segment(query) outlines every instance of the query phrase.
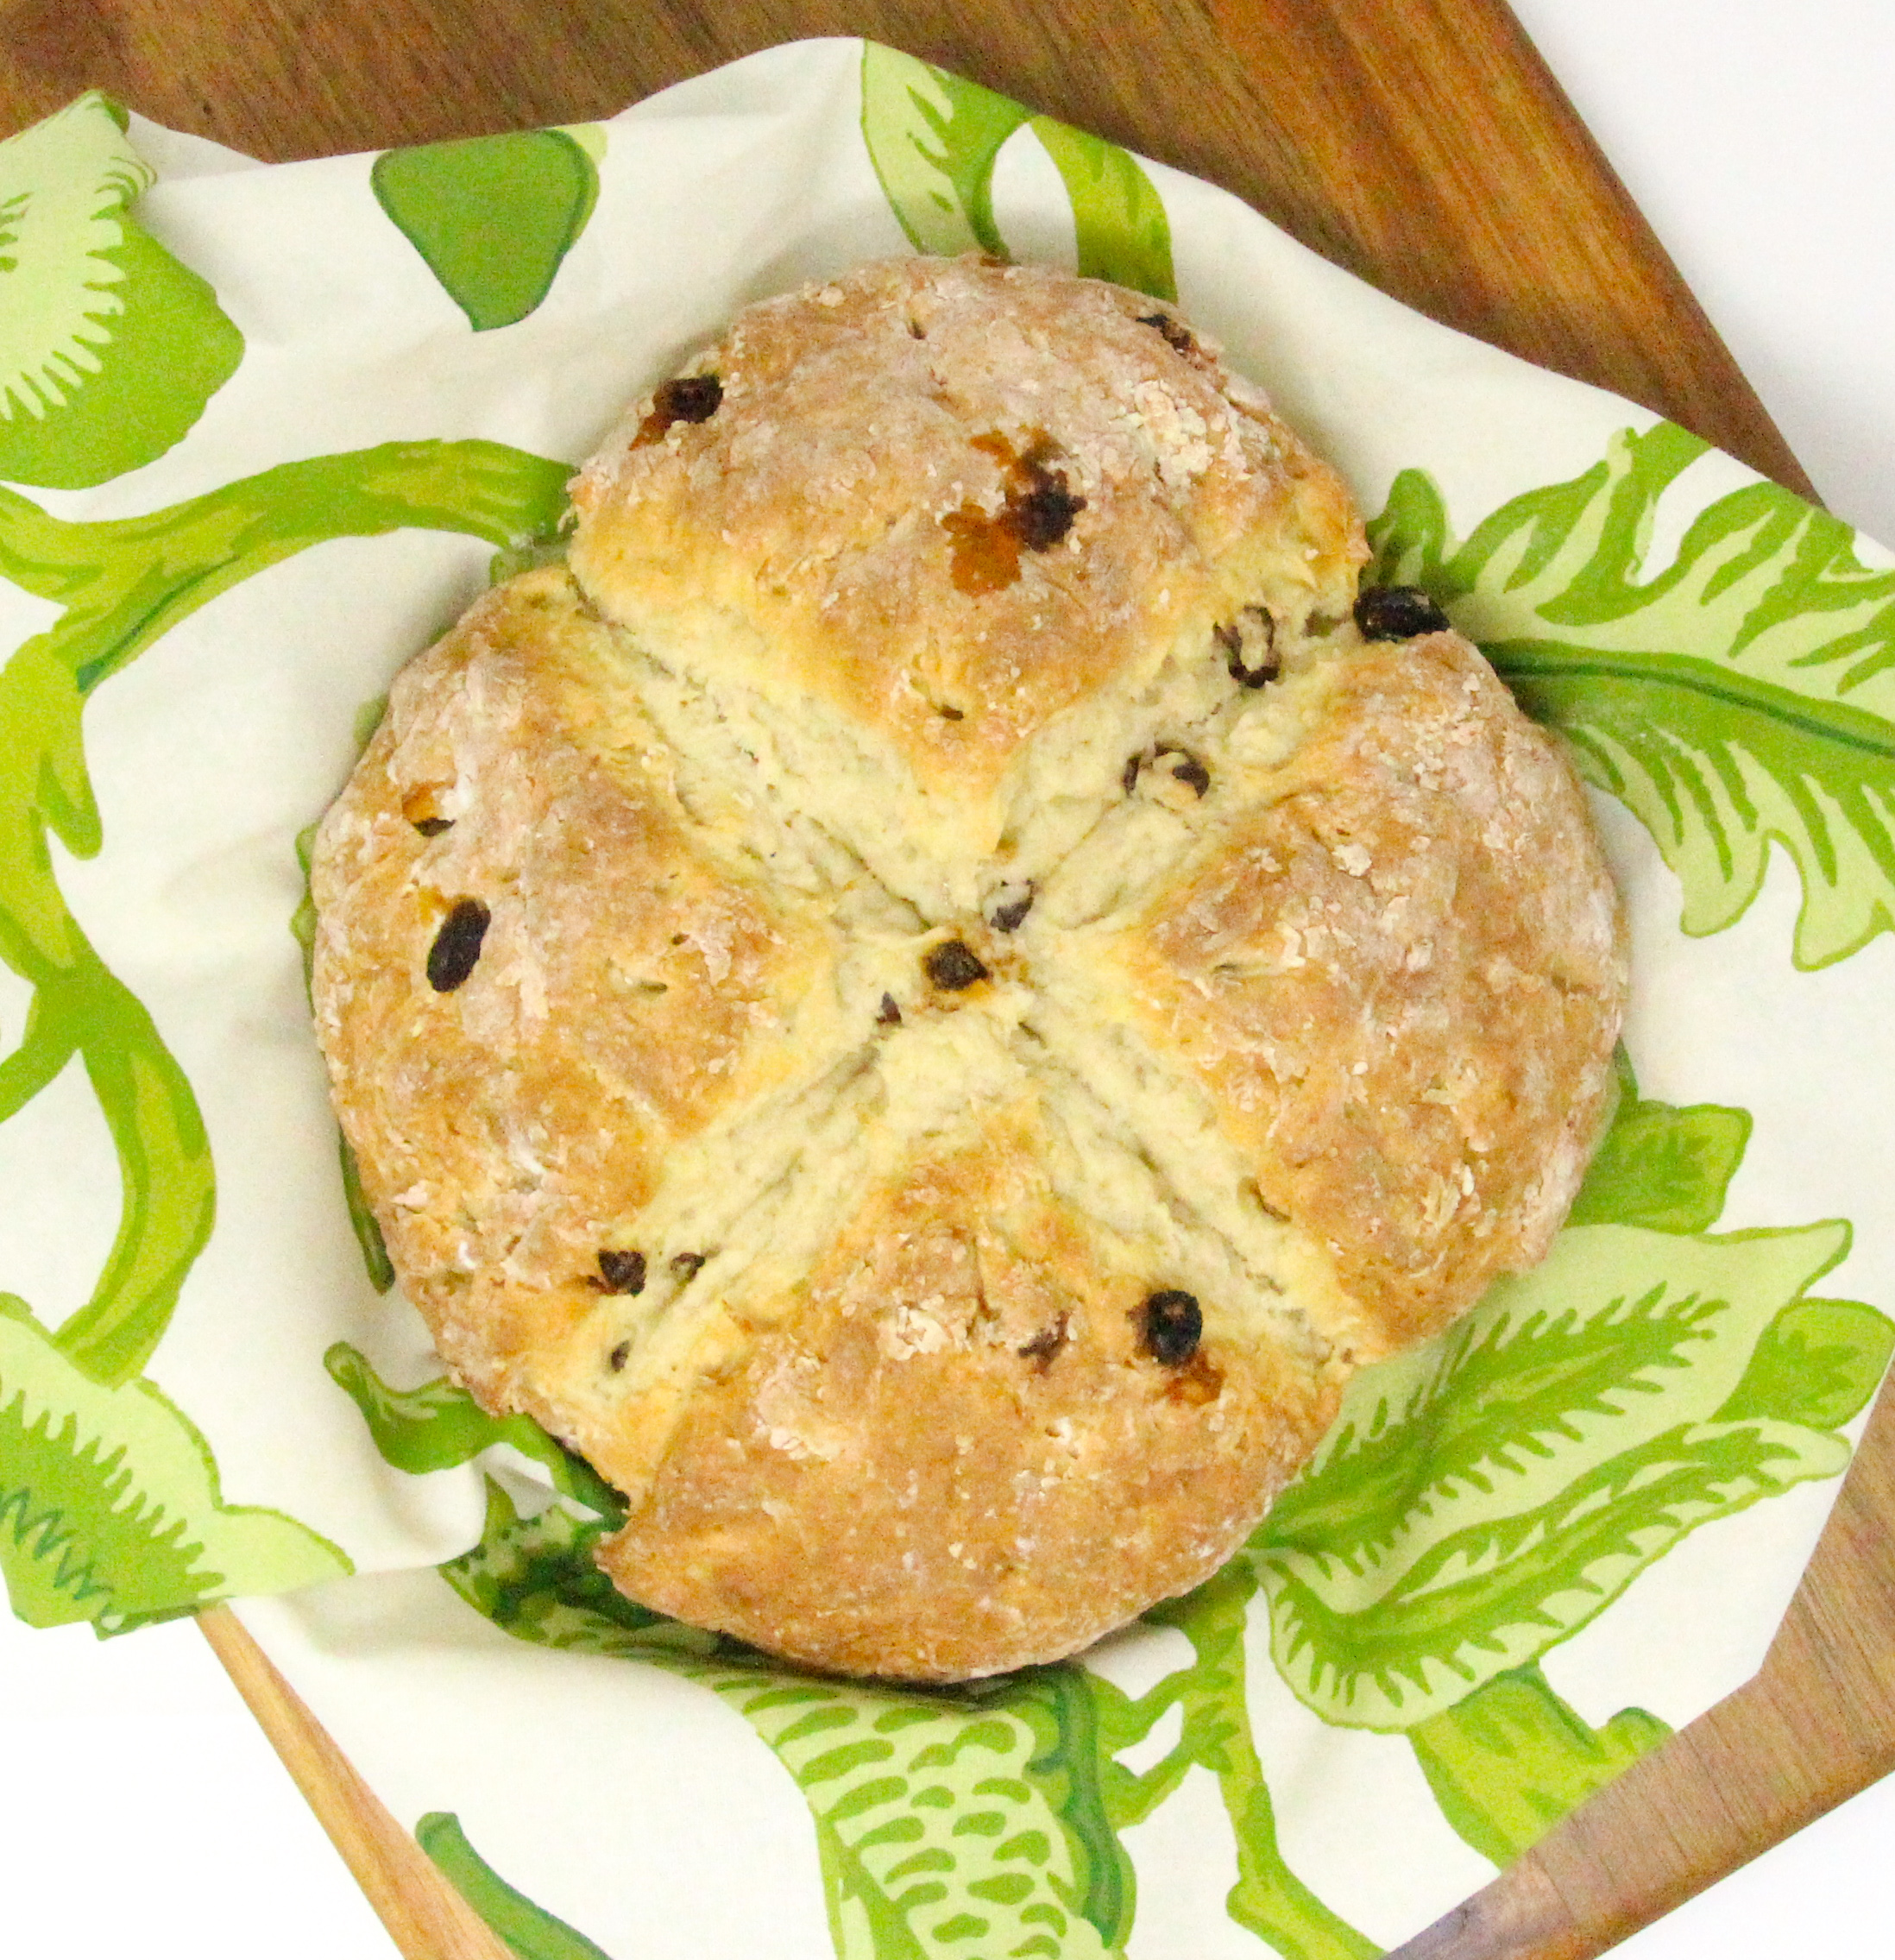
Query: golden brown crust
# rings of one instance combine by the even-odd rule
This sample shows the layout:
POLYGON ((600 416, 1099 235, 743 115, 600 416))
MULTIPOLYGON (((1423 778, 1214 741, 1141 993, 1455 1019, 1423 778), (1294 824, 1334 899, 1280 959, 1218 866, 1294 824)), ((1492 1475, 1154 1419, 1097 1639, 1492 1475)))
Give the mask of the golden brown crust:
POLYGON ((756 1341, 740 1366, 696 1396, 654 1484, 601 1561, 626 1591, 663 1610, 842 1671, 947 1680, 1057 1657, 1085 1647, 1157 1598, 1187 1590, 1227 1560, 1319 1438, 1335 1405, 1341 1371, 1313 1371, 1286 1346, 1210 1335, 1185 1369, 1164 1366, 1141 1345, 1141 1308, 1164 1276, 1111 1270, 1086 1227, 1046 1189, 1042 1140, 1001 1123, 972 1148, 914 1165, 871 1194, 814 1271, 793 1320, 756 1341))
POLYGON ((1047 270, 968 259, 892 261, 752 307, 698 367, 717 374, 721 402, 704 421, 672 420, 656 438, 654 401, 645 400, 577 480, 575 571, 607 614, 658 639, 719 620, 743 634, 746 676, 761 687, 792 680, 891 742, 918 779, 966 796, 992 786, 1022 745, 1091 690, 1145 665, 1180 632, 1203 635, 1247 603, 1267 602, 1287 621, 1320 608, 1345 613, 1365 551, 1358 519, 1341 482, 1201 343, 1140 295, 1047 270), (1042 549, 1017 542, 1039 513, 1042 549))
POLYGON ((650 397, 580 480, 573 570, 532 573, 489 595, 398 681, 387 721, 317 840, 315 1005, 341 1117, 400 1276, 453 1368, 488 1408, 527 1409, 626 1494, 630 1515, 602 1561, 634 1597, 815 1666, 942 1680, 1056 1658, 1216 1569, 1316 1441, 1350 1367, 1445 1325, 1497 1273, 1537 1258, 1571 1200, 1599 1119, 1625 986, 1621 923, 1572 772, 1457 635, 1366 646, 1346 618, 1363 545, 1345 493, 1204 343, 1138 296, 1043 271, 905 260, 752 309, 683 387, 650 397))
POLYGON ((1278 772, 1265 799, 1159 899, 1122 944, 1151 1040, 1199 1073, 1251 1161, 1263 1200, 1321 1238, 1349 1294, 1365 1306, 1358 1356, 1368 1360, 1439 1330, 1500 1274, 1537 1263, 1568 1209, 1602 1123, 1626 983, 1622 925, 1576 777, 1551 740, 1521 717, 1485 660, 1458 634, 1371 647, 1340 670, 1321 725, 1278 772))
POLYGON ((573 671, 597 673, 600 634, 562 571, 521 578, 484 596, 446 638, 403 671, 367 754, 319 830, 313 861, 316 1019, 339 1112, 398 1273, 446 1357, 482 1396, 513 1403, 520 1357, 539 1352, 589 1310, 611 1226, 646 1202, 664 1152, 769 1071, 757 1039, 787 1029, 796 994, 826 951, 819 927, 707 863, 662 775, 622 748, 609 766, 582 744, 566 691, 573 671), (450 911, 464 898, 484 904, 490 920, 465 981, 443 993, 427 982, 428 956, 450 911))

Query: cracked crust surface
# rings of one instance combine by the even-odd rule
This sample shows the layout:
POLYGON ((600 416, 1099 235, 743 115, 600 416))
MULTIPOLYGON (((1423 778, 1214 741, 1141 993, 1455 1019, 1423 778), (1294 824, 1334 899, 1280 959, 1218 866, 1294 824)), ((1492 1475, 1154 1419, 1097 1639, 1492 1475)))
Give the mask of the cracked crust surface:
POLYGON ((1186 1590, 1235 1552, 1272 1494, 1313 1448, 1333 1409, 1332 1374, 1287 1345, 1233 1336, 1206 1342, 1187 1370, 1166 1368, 1141 1348, 1138 1311, 1151 1283, 1130 1258, 1105 1257, 1086 1220, 1048 1190, 1033 1125, 1014 1112, 957 1150, 930 1151, 870 1192, 809 1274, 796 1314, 748 1344, 737 1366, 694 1395, 648 1497, 603 1553, 605 1569, 634 1597, 689 1620, 767 1630, 771 1646, 845 1672, 951 1679, 992 1671, 996 1658, 1072 1652, 1159 1598, 1186 1590))
POLYGON ((1006 788, 1024 747, 1102 686, 1137 687, 1180 638, 1196 646, 1247 605, 1268 605, 1287 637, 1314 614, 1346 614, 1366 547, 1347 490, 1212 350, 1141 295, 1036 268, 908 258, 749 308, 693 369, 717 375, 722 402, 704 421, 662 421, 654 399, 639 404, 576 482, 575 575, 606 614, 773 705, 829 707, 897 761, 914 820, 938 799, 948 806, 928 840, 936 859, 989 858, 1005 843, 1006 788))
POLYGON ((1339 671, 1325 720, 1278 772, 1271 797, 1245 814, 1130 927, 1116 950, 1136 978, 1131 1007, 1155 1044, 1202 1079, 1251 1157, 1264 1199, 1321 1237, 1348 1294, 1378 1308, 1363 1345, 1372 1353, 1434 1333, 1497 1272, 1531 1265, 1558 1228, 1584 1166, 1593 1104, 1574 1094, 1604 1067, 1624 970, 1614 892, 1598 873, 1596 844, 1561 756, 1515 709, 1491 667, 1457 634, 1369 648, 1339 671))
POLYGON ((633 413, 579 478, 573 562, 500 587, 398 680, 387 719, 317 840, 316 1015, 342 1119, 399 1274, 453 1369, 489 1409, 529 1410, 626 1494, 630 1514, 601 1561, 633 1598, 817 1667, 949 1680, 1060 1657, 1216 1569, 1316 1444, 1350 1369, 1445 1325, 1498 1273, 1533 1264, 1564 1214, 1602 1118, 1626 979, 1620 915, 1571 769, 1458 635, 1365 645, 1347 618, 1363 547, 1343 489, 1201 340, 1137 295, 1042 271, 917 259, 765 303, 633 413), (1147 1302, 1189 1296, 1188 1334, 1155 1340, 1147 1302))

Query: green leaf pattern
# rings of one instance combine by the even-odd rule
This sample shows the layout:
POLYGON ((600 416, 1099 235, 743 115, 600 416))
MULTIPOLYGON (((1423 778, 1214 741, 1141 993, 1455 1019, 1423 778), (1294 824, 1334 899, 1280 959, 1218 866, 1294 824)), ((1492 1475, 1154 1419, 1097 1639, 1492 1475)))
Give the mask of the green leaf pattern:
POLYGON ((999 149, 1029 114, 1021 104, 887 47, 865 43, 862 70, 862 126, 867 150, 891 209, 918 252, 949 255, 974 249, 1004 257, 1006 249, 994 223, 991 182, 999 149))
POLYGON ((1124 1826, 1147 1816, 1193 1765, 1214 1775, 1235 1841, 1239 1880, 1225 1902, 1232 1919, 1294 1960, 1368 1960, 1378 1949, 1326 1906, 1287 1866, 1279 1844, 1274 1808, 1254 1738, 1247 1685, 1246 1633, 1250 1603, 1258 1586, 1256 1568, 1241 1558, 1183 1598, 1163 1603, 1144 1616, 1152 1623, 1177 1627, 1190 1642, 1194 1659, 1134 1703, 1100 1680, 1091 1683, 1102 1705, 1100 1730, 1114 1756, 1149 1734, 1156 1719, 1175 1704, 1183 1717, 1179 1741, 1158 1762, 1136 1776, 1115 1761, 1107 1767, 1107 1802, 1115 1822, 1124 1826))
POLYGON ((1396 1730, 1445 1709, 1505 1670, 1523 1666, 1590 1620, 1644 1568, 1694 1528, 1809 1478, 1838 1475, 1849 1454, 1841 1437, 1760 1415, 1740 1421, 1719 1420, 1766 1328, 1847 1249, 1845 1226, 1695 1238, 1603 1224, 1568 1229, 1539 1269, 1501 1281, 1476 1310, 1438 1341, 1358 1375, 1319 1455, 1281 1500, 1253 1543, 1271 1607, 1275 1659, 1294 1692, 1328 1722, 1396 1730))
POLYGON ((1895 1349, 1895 1323, 1873 1308, 1854 1301, 1807 1299, 1793 1302, 1766 1327, 1738 1385, 1718 1413, 1721 1420, 1737 1422, 1764 1419, 1817 1429, 1833 1429, 1853 1420, 1868 1404, 1895 1349))
POLYGON ((603 148, 603 132, 596 124, 476 137, 383 152, 371 167, 371 186, 386 215, 402 231, 476 332, 509 326, 528 317, 545 301, 564 257, 583 230, 597 200, 599 183, 595 154, 603 148))
POLYGON ((506 547, 551 528, 563 507, 564 466, 495 444, 419 442, 287 464, 148 515, 90 523, 54 518, 16 493, 0 488, 0 575, 64 608, 57 622, 19 647, 0 670, 0 957, 34 989, 22 1040, 0 1063, 0 1121, 16 1113, 78 1057, 98 1099, 120 1161, 121 1213, 116 1237, 91 1296, 48 1337, 16 1301, 10 1335, 21 1386, 0 1428, 0 1497, 13 1509, 5 1574, 19 1616, 121 1625, 233 1593, 278 1591, 349 1569, 333 1546, 276 1515, 225 1511, 202 1435, 140 1374, 168 1327, 186 1275, 209 1236, 216 1207, 213 1161, 195 1096, 148 1012, 100 959, 64 902, 47 838, 90 858, 104 842, 84 759, 80 716, 88 695, 153 645, 168 627, 255 572, 333 537, 382 533, 409 525, 465 531, 506 547))
POLYGON ((1502 1867, 1531 1846, 1568 1812, 1669 1736, 1669 1727, 1641 1709, 1624 1709, 1596 1730, 1586 1724, 1555 1693, 1537 1666, 1502 1672, 1456 1705, 1416 1723, 1407 1734, 1445 1818, 1471 1847, 1502 1867))
POLYGON ((159 245, 131 216, 130 206, 154 176, 124 136, 123 113, 94 92, 0 144, 0 479, 66 489, 91 488, 158 458, 184 437, 242 359, 243 339, 205 280, 159 245))
POLYGON ((1009 257, 993 210, 993 175, 1001 148, 1023 124, 1031 129, 1060 173, 1073 211, 1080 273, 1126 286, 1167 301, 1176 299, 1168 219, 1159 194, 1137 160, 1124 149, 896 50, 866 42, 861 69, 862 134, 890 206, 918 252, 948 255, 974 250, 1009 257))
POLYGON ((969 1709, 946 1698, 782 1676, 754 1667, 708 1669, 697 1677, 742 1713, 797 1782, 814 1816, 837 1953, 847 1960, 917 1960, 973 1942, 966 1951, 1071 1960, 1117 1951, 1080 1913, 1072 1840, 1034 1771, 1039 1745, 1034 1726, 1001 1700, 969 1709))
POLYGON ((198 1428, 154 1384, 141 1379, 105 1386, 76 1367, 16 1297, 0 1295, 0 1566, 15 1615, 37 1627, 89 1621, 101 1632, 116 1632, 239 1592, 279 1591, 342 1576, 351 1568, 339 1548, 279 1511, 223 1503, 211 1454, 198 1428))
POLYGON ((1604 460, 1574 480, 1519 495, 1456 542, 1439 488, 1420 471, 1402 472, 1370 531, 1380 577, 1426 587, 1495 664, 1529 711, 1566 735, 1583 773, 1638 816, 1685 888, 1682 929, 1692 936, 1719 932, 1742 915, 1761 886, 1773 841, 1795 860, 1804 892, 1794 948, 1797 965, 1814 969, 1848 955, 1895 921, 1895 571, 1863 568, 1847 526, 1772 484, 1755 483, 1714 501, 1689 524, 1671 564, 1648 571, 1645 563, 1663 495, 1707 445, 1662 422, 1643 434, 1621 432, 1604 460))
POLYGON ((1090 1705, 1073 1704, 1076 1680, 1044 1669, 965 1692, 914 1691, 820 1679, 783 1667, 735 1642, 665 1620, 617 1594, 589 1555, 606 1524, 552 1508, 525 1521, 490 1482, 488 1531, 481 1547, 442 1568, 453 1589, 506 1631, 538 1644, 645 1661, 701 1684, 741 1712, 796 1781, 810 1807, 836 1950, 847 1960, 915 1960, 952 1951, 1067 1960, 1116 1951, 1126 1872, 1114 1835, 1094 1806, 1095 1755, 1066 1742, 1063 1724, 1089 1720, 1090 1705))
POLYGON ((1591 1163, 1567 1221, 1570 1225, 1614 1222, 1684 1233, 1709 1231, 1722 1212, 1726 1194, 1748 1142, 1752 1119, 1744 1110, 1710 1105, 1677 1107, 1639 1100, 1635 1082, 1621 1048, 1617 1059, 1620 1094, 1613 1122, 1591 1163))
POLYGON ((556 1490, 608 1517, 623 1514, 623 1502, 586 1462, 566 1449, 526 1414, 494 1417, 482 1409, 467 1391, 442 1377, 412 1390, 396 1390, 383 1382, 360 1352, 347 1342, 337 1342, 324 1354, 324 1365, 333 1380, 355 1401, 384 1460, 413 1475, 466 1465, 495 1445, 507 1445, 541 1467, 556 1490))
POLYGON ((1092 135, 1045 117, 1034 117, 1028 124, 1058 169, 1073 212, 1079 274, 1118 283, 1167 301, 1176 299, 1168 223, 1162 203, 1147 174, 1130 153, 1092 135))
POLYGON ((415 1826, 415 1836, 422 1849, 517 1960, 611 1960, 602 1949, 561 1919, 539 1906, 500 1876, 470 1843, 456 1814, 434 1812, 424 1816, 415 1826))

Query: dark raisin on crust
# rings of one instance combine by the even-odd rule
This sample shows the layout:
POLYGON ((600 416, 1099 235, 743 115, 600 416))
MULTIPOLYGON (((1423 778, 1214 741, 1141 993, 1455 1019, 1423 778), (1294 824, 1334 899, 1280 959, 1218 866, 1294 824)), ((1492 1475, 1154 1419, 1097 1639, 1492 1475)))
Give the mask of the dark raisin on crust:
POLYGON ((1355 621, 1364 639, 1373 641, 1401 640, 1449 628, 1448 616, 1426 591, 1416 586, 1369 587, 1361 592, 1352 610, 1355 621))
POLYGON ((431 838, 452 827, 452 819, 445 815, 441 804, 453 791, 452 783, 432 782, 419 785, 402 797, 400 813, 420 835, 431 838))
POLYGON ((1023 895, 1010 899, 996 909, 992 917, 992 923, 997 930, 1005 933, 1012 933, 1023 923, 1031 909, 1036 895, 1035 888, 1029 884, 1023 895))
POLYGON ((1247 689, 1257 689, 1277 678, 1282 669, 1277 648, 1275 615, 1262 606, 1245 607, 1237 621, 1214 627, 1213 634, 1224 650, 1226 666, 1231 677, 1247 689))
POLYGON ((674 1256, 670 1263, 670 1271, 681 1284, 688 1283, 707 1262, 708 1255, 696 1252, 684 1252, 674 1256))
POLYGON ((647 1265, 645 1256, 641 1251, 605 1247, 597 1255, 600 1277, 588 1281, 598 1291, 634 1295, 641 1293, 646 1283, 647 1265))
POLYGON ((940 520, 949 538, 952 577, 958 589, 976 596, 1004 589, 1020 577, 1020 551, 1045 552, 1066 536, 1087 500, 1071 492, 1065 473, 1052 465, 1058 450, 1042 433, 1035 435, 1024 453, 1017 452, 1006 435, 996 432, 973 437, 972 446, 994 460, 1004 472, 1003 507, 992 514, 971 500, 940 520))
POLYGON ((1196 342, 1189 331, 1173 318, 1161 312, 1138 317, 1139 324, 1149 325, 1157 330, 1174 350, 1182 355, 1188 355, 1196 351, 1196 342))
POLYGON ((632 1344, 630 1339, 619 1342, 610 1352, 608 1357, 608 1366, 613 1372, 621 1371, 628 1358, 632 1344))
POLYGON ((674 423, 700 424, 709 419, 721 404, 723 392, 720 377, 714 374, 678 377, 664 382, 654 393, 652 410, 642 419, 633 446, 643 446, 659 441, 674 423))
POLYGON ((1164 1289, 1150 1295, 1140 1308, 1141 1344, 1145 1352, 1167 1367, 1181 1368, 1196 1352, 1202 1333, 1202 1314, 1196 1297, 1180 1289, 1164 1289))
POLYGON ((1199 800, 1208 793, 1212 780, 1207 766, 1189 751, 1173 744, 1161 743, 1149 751, 1134 753, 1127 760, 1121 776, 1123 791, 1129 796, 1136 789, 1141 771, 1168 758, 1175 758, 1169 769, 1173 778, 1190 787, 1199 800))
POLYGON ((1200 800, 1208 791, 1211 779, 1208 769, 1203 762, 1187 751, 1178 749, 1160 749, 1160 755, 1171 754, 1180 759, 1172 764, 1171 772, 1174 778, 1188 785, 1200 800))
POLYGON ((1042 480, 1007 507, 1011 528, 1022 545, 1034 551, 1045 551, 1066 536, 1079 512, 1086 507, 1086 500, 1070 492, 1061 475, 1044 471, 1042 480))
POLYGON ((1020 1357, 1034 1360, 1043 1372, 1064 1346, 1067 1338, 1070 1314, 1061 1312, 1050 1325, 1042 1329, 1017 1350, 1020 1357))
POLYGON ((701 423, 709 419, 721 405, 723 392, 720 378, 715 374, 676 378, 663 384, 657 392, 657 403, 677 419, 690 423, 701 423))
POLYGON ((931 984, 945 991, 960 991, 989 977, 989 970, 971 948, 960 940, 951 940, 934 947, 924 958, 924 967, 931 984))
POLYGON ((488 908, 477 899, 463 898, 456 902, 439 927, 427 956, 425 970, 429 984, 438 993, 450 993, 463 985, 475 967, 491 917, 488 908))
POLYGON ((885 992, 882 996, 876 1017, 877 1024, 890 1026, 900 1024, 903 1018, 899 1005, 891 994, 885 992))

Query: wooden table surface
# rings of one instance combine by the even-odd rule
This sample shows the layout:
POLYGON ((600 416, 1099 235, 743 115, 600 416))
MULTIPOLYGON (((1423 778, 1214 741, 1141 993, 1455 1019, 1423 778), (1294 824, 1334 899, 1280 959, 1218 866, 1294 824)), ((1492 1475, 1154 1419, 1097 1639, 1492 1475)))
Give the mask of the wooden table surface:
MULTIPOLYGON (((583 9, 527 0, 0 0, 0 135, 98 86, 154 119, 274 161, 605 117, 659 88, 766 46, 813 35, 866 35, 893 44, 1231 189, 1319 252, 1436 318, 1661 412, 1805 495, 1808 483, 1734 364, 1500 0, 1118 0, 1109 43, 1058 0, 595 0, 583 9)), ((1895 1394, 1885 1393, 1815 1561, 1761 1675, 1590 1801, 1476 1898, 1401 1950, 1404 1960, 1562 1960, 1595 1954, 1895 1767, 1895 1394)), ((230 1615, 206 1615, 206 1632, 410 1960, 506 1960, 352 1772, 230 1615)))

